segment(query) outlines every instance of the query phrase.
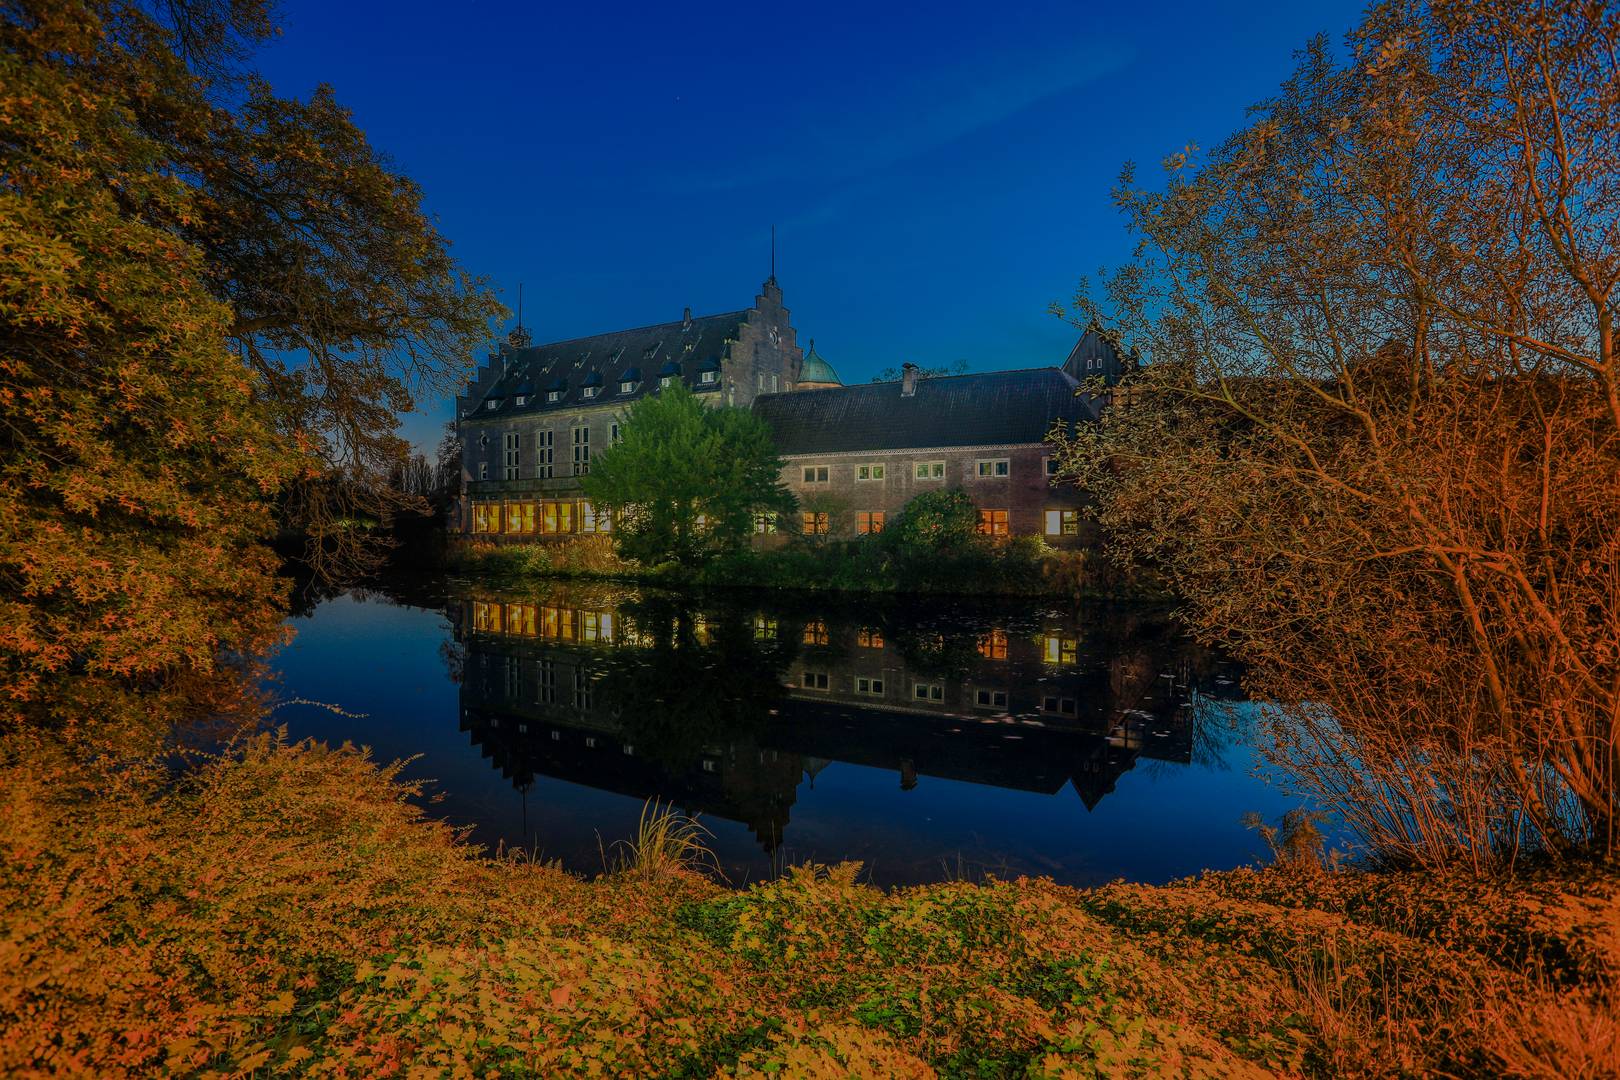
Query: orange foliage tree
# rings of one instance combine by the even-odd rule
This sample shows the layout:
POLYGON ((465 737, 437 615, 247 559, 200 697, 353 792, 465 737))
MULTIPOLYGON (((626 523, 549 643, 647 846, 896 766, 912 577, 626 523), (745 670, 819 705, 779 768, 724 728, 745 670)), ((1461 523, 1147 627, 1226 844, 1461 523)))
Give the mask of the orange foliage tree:
POLYGON ((1252 690, 1276 700, 1277 751, 1307 791, 1344 814, 1383 855, 1399 861, 1490 863, 1524 848, 1620 847, 1615 801, 1620 729, 1620 357, 1614 291, 1620 276, 1620 13, 1597 4, 1380 4, 1349 37, 1343 63, 1317 40, 1281 92, 1203 162, 1191 151, 1169 159, 1165 187, 1145 191, 1127 170, 1117 197, 1142 240, 1138 259, 1078 301, 1086 317, 1107 308, 1156 361, 1100 427, 1065 440, 1065 467, 1096 490, 1116 549, 1169 575, 1201 634, 1228 643, 1252 666, 1252 690))

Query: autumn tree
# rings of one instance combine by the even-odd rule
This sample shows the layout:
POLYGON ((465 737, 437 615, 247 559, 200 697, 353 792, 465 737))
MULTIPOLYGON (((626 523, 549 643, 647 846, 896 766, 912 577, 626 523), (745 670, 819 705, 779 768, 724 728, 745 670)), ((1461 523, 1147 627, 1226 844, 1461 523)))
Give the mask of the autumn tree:
POLYGON ((498 308, 481 283, 460 271, 421 205, 420 192, 377 154, 327 89, 303 103, 280 98, 242 66, 274 26, 260 0, 172 0, 156 6, 117 0, 25 0, 0 10, 0 372, 0 411, 6 443, 0 483, 0 601, 6 611, 0 652, 11 701, 43 702, 74 676, 85 686, 151 689, 210 672, 221 653, 248 655, 274 635, 278 598, 270 556, 256 542, 283 527, 306 534, 311 564, 333 574, 367 564, 369 533, 355 524, 422 501, 387 480, 409 457, 395 418, 419 395, 455 385, 498 308))
POLYGON ((259 541, 273 529, 273 498, 304 469, 304 456, 259 404, 257 379, 226 346, 232 312, 209 289, 209 268, 196 249, 160 224, 194 214, 195 191, 164 167, 165 149, 132 124, 122 99, 88 89, 64 57, 87 58, 105 43, 95 19, 65 17, 34 23, 0 22, 0 509, 0 682, 6 686, 5 711, 73 720, 90 712, 114 712, 127 691, 140 690, 159 702, 190 698, 207 685, 222 652, 257 652, 277 634, 275 562, 259 541))
POLYGON ((617 549, 624 555, 650 565, 671 561, 691 567, 744 546, 753 531, 755 514, 792 512, 795 500, 781 482, 782 465, 767 425, 746 410, 734 407, 709 407, 678 382, 632 404, 621 426, 621 441, 593 459, 590 473, 583 480, 584 492, 596 508, 614 514, 617 549))
POLYGON ((1529 847, 1557 853, 1576 843, 1614 852, 1620 720, 1620 356, 1615 333, 1615 284, 1620 275, 1620 12, 1598 4, 1437 3, 1376 5, 1348 38, 1342 62, 1325 41, 1314 41, 1281 91, 1211 155, 1173 155, 1162 188, 1146 188, 1127 170, 1117 196, 1141 242, 1139 258, 1078 301, 1080 319, 1105 314, 1154 360, 1100 426, 1065 437, 1063 470, 1095 490, 1115 549, 1170 576, 1200 634, 1226 643, 1251 665, 1250 689, 1273 700, 1277 751, 1301 783, 1395 860, 1491 862, 1529 847))

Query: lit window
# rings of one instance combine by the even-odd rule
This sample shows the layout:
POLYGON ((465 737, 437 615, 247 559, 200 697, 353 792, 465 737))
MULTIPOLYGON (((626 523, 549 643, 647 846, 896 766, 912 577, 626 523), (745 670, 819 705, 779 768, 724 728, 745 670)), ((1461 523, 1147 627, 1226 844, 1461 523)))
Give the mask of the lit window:
POLYGON ((885 519, 885 513, 881 511, 867 512, 862 511, 856 514, 857 534, 881 533, 884 529, 885 519))
POLYGON ((914 683, 914 701, 943 702, 943 685, 935 683, 914 683))
POLYGON ((713 371, 704 371, 700 373, 699 381, 703 384, 714 384, 717 380, 717 372, 713 371))
POLYGON ((810 645, 827 645, 830 639, 828 630, 825 623, 820 620, 814 620, 806 624, 803 633, 803 643, 810 645))
POLYGON ((827 483, 829 479, 829 469, 825 466, 819 467, 803 467, 803 483, 827 483))
POLYGON ((885 466, 881 464, 874 465, 862 465, 857 467, 856 476, 857 481, 883 480, 885 476, 885 466))
POLYGON ((858 632, 857 641, 860 647, 883 649, 884 641, 880 631, 873 629, 863 629, 858 632))
POLYGON ((1078 512, 1074 510, 1046 510, 1045 515, 1045 533, 1050 536, 1069 535, 1078 535, 1078 512))
POLYGON ((1002 660, 1007 659, 1008 641, 1006 631, 999 629, 993 629, 988 633, 980 637, 978 643, 978 650, 981 655, 989 659, 1002 660))
POLYGON ((976 462, 976 473, 979 478, 1006 478, 1009 474, 1009 459, 981 459, 976 462))
POLYGON ((914 468, 914 475, 916 480, 943 480, 945 476, 945 461, 932 461, 930 462, 916 462, 914 468))
POLYGON ((1066 638, 1054 635, 1047 635, 1044 640, 1044 658, 1046 662, 1057 664, 1074 664, 1077 660, 1077 638, 1066 638))
POLYGON ((1009 534, 1008 511, 1004 510, 980 510, 978 532, 985 535, 996 536, 1005 536, 1009 534))
POLYGON ((776 640, 778 636, 778 624, 777 619, 761 615, 754 618, 754 638, 761 641, 776 640))
POLYGON ((826 512, 802 512, 802 534, 807 535, 827 535, 830 530, 830 514, 826 512))

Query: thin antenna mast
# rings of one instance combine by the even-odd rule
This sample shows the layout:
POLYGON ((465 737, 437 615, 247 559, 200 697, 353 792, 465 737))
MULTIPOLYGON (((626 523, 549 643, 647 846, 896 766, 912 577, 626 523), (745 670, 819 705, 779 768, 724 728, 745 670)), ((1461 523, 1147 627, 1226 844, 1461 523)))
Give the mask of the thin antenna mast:
POLYGON ((773 223, 771 227, 770 277, 771 281, 775 282, 776 252, 776 229, 773 223))

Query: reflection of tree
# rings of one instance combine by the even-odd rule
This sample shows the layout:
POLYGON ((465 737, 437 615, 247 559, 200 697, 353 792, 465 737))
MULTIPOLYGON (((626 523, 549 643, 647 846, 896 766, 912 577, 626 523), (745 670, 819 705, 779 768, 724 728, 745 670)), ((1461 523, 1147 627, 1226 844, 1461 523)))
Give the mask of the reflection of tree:
POLYGON ((641 633, 640 648, 609 651, 596 665, 598 702, 611 714, 616 714, 623 738, 636 746, 637 754, 682 768, 693 765, 706 745, 729 742, 759 730, 784 696, 783 671, 794 650, 790 643, 755 640, 752 618, 738 610, 699 610, 672 596, 650 595, 624 605, 619 615, 641 633))
POLYGON ((464 682, 468 657, 468 649, 463 642, 447 636, 440 644, 438 653, 445 666, 448 678, 453 684, 460 685, 464 682))

